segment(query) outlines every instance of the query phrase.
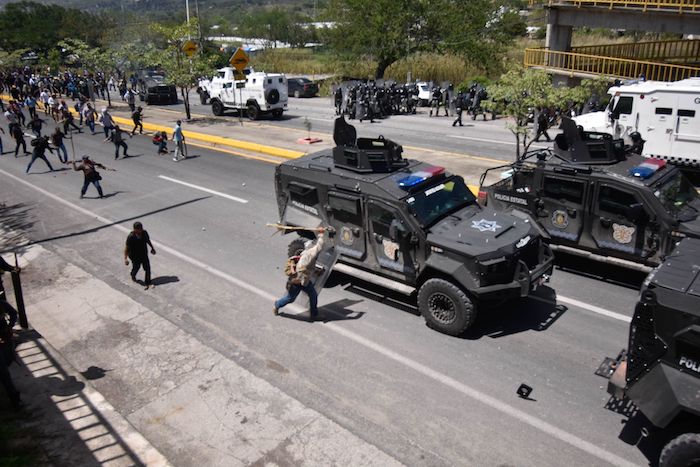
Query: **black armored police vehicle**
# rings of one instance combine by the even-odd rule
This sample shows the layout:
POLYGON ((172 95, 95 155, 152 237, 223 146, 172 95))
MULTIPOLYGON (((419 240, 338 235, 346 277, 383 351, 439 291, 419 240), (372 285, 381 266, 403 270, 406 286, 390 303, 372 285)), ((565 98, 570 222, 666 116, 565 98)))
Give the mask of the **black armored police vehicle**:
MULTIPOLYGON (((451 335, 460 335, 474 322, 478 307, 487 302, 527 296, 533 288, 547 280, 553 269, 553 255, 542 240, 535 222, 525 213, 512 214, 480 206, 461 178, 449 173, 443 168, 403 158, 401 146, 387 139, 356 138, 356 130, 341 117, 336 120, 334 136, 337 147, 283 163, 276 168, 275 185, 280 215, 283 224, 302 226, 326 224, 336 229, 335 248, 341 254, 334 270, 407 295, 417 294, 418 309, 432 328, 451 335)), ((300 238, 290 244, 290 252, 298 251, 300 238)))
POLYGON ((630 326, 628 348, 620 353, 616 359, 606 358, 596 373, 609 379, 608 390, 615 400, 625 401, 627 397, 656 428, 664 446, 660 454, 659 465, 663 467, 687 467, 700 465, 700 239, 687 238, 681 241, 673 252, 646 279, 630 326))
POLYGON ((165 83, 165 77, 163 73, 152 70, 140 70, 138 73, 138 88, 140 99, 148 104, 178 104, 177 88, 174 85, 165 83))
POLYGON ((497 208, 514 207, 532 214, 548 235, 552 249, 648 272, 662 261, 680 239, 687 237, 700 237, 700 197, 691 182, 675 167, 657 159, 648 159, 628 151, 623 142, 603 133, 583 132, 569 119, 564 119, 562 126, 564 133, 557 135, 553 151, 546 150, 533 152, 515 163, 491 169, 482 175, 480 197, 486 204, 497 208), (489 175, 501 171, 503 178, 487 187, 483 186, 489 175))

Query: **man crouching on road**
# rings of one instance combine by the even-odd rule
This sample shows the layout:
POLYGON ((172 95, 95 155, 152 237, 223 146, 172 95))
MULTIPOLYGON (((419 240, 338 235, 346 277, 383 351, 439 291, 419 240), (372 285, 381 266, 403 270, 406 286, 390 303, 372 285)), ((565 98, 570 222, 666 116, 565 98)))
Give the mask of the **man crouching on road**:
POLYGON ((324 247, 326 230, 323 226, 315 230, 320 234, 318 239, 315 244, 309 243, 299 256, 297 261, 296 256, 288 259, 289 269, 287 272, 289 278, 287 284, 287 294, 275 302, 274 307, 274 314, 279 315, 279 309, 295 301, 297 297, 302 290, 308 295, 310 303, 309 314, 310 312, 310 321, 314 321, 318 315, 317 304, 317 294, 312 281, 311 276, 314 271, 317 258, 324 247))
POLYGON ((133 225, 133 230, 127 237, 124 255, 125 265, 129 266, 129 258, 132 262, 131 277, 132 281, 137 282, 136 275, 142 265, 145 273, 145 290, 152 288, 150 263, 148 255, 147 246, 150 246, 150 253, 154 255, 157 253, 151 243, 148 232, 144 230, 141 222, 135 222, 133 225))

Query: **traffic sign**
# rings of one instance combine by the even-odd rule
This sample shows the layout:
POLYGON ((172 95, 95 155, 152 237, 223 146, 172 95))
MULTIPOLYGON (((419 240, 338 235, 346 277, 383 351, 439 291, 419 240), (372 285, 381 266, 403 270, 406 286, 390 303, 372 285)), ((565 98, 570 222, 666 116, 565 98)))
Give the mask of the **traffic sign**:
POLYGON ((198 48, 197 44, 193 41, 192 40, 188 40, 183 44, 182 49, 185 54, 189 57, 191 57, 195 54, 198 49, 198 48))
POLYGON ((243 49, 239 47, 230 58, 229 62, 231 66, 235 68, 239 71, 243 71, 249 63, 249 58, 247 54, 243 49))

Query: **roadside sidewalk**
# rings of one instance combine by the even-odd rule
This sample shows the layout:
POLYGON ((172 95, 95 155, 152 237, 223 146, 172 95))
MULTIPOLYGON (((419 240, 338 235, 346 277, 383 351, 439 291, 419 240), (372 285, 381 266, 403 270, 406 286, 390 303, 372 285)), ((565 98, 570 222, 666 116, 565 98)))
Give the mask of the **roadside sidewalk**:
MULTIPOLYGON (((26 299, 30 322, 46 340, 35 333, 20 351, 32 374, 29 378, 44 378, 59 418, 61 412, 80 429, 95 430, 92 436, 85 435, 88 443, 101 438, 110 449, 121 448, 125 454, 111 453, 112 461, 137 458, 131 464, 168 465, 151 451, 153 458, 140 453, 133 444, 143 433, 174 465, 191 466, 300 465, 399 466, 397 461, 320 413, 309 408, 125 294, 49 250, 35 246, 30 251, 35 258, 23 272, 25 282, 32 292, 26 299), (88 422, 91 416, 107 421, 111 431, 88 422), (82 370, 82 374, 57 370, 55 361, 64 369, 70 364, 82 370), (125 425, 138 430, 123 434, 115 428, 125 425), (97 388, 117 408, 112 407, 92 389, 97 388), (117 409, 124 421, 111 421, 117 409), (56 348, 56 352, 49 350, 46 341, 56 348)), ((85 456, 100 454, 107 448, 89 443, 85 456)), ((99 459, 92 463, 57 462, 58 465, 106 465, 99 459)), ((34 382, 18 375, 23 390, 34 382)), ((74 436, 72 444, 81 446, 74 436)))

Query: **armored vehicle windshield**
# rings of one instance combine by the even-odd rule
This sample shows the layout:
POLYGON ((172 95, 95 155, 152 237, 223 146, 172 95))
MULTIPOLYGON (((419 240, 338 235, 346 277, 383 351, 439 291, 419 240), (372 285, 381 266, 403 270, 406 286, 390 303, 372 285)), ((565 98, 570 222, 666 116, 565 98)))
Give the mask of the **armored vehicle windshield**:
POLYGON ((475 197, 466 186, 461 178, 456 177, 452 177, 438 184, 422 190, 413 194, 406 201, 418 218, 420 223, 425 227, 428 227, 437 221, 454 212, 466 206, 475 202, 475 197))

